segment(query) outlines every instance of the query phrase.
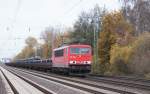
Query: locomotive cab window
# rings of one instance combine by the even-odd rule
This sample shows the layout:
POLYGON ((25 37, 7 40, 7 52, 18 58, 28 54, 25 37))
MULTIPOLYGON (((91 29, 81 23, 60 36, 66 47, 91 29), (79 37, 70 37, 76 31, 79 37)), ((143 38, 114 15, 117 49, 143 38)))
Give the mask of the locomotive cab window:
POLYGON ((59 57, 63 56, 64 52, 64 50, 62 48, 61 50, 57 50, 53 53, 55 53, 55 57, 59 57))
POLYGON ((88 54, 90 52, 90 48, 70 48, 71 55, 72 54, 88 54))

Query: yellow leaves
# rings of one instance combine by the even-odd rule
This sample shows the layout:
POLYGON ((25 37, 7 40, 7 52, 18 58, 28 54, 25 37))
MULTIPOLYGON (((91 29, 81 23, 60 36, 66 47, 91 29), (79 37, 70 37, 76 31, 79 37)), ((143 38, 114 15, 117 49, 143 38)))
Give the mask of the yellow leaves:
POLYGON ((117 44, 116 44, 112 46, 110 54, 111 58, 110 57, 110 62, 111 64, 116 62, 114 61, 118 58, 122 58, 126 64, 127 63, 128 63, 130 59, 131 55, 132 57, 133 51, 133 47, 128 45, 129 46, 120 46, 117 44))
POLYGON ((118 11, 120 12, 113 12, 108 14, 103 18, 102 23, 102 31, 106 31, 116 33, 120 35, 125 33, 123 32, 133 32, 132 26, 125 20, 122 14, 122 12, 118 11))
POLYGON ((63 40, 63 33, 59 32, 57 32, 56 36, 55 34, 54 43, 53 41, 54 48, 56 48, 60 46, 62 44, 63 40))
POLYGON ((42 56, 45 60, 48 56, 48 45, 46 43, 42 45, 42 56))
POLYGON ((112 12, 114 13, 110 13, 106 15, 105 15, 102 21, 102 32, 100 33, 99 48, 99 52, 101 63, 111 63, 109 62, 111 57, 110 53, 112 46, 113 45, 115 44, 118 37, 121 36, 121 40, 124 36, 125 38, 126 33, 127 23, 123 17, 122 13, 120 12, 112 12))
POLYGON ((35 51, 32 47, 28 46, 25 48, 25 53, 24 51, 25 55, 25 58, 29 58, 34 56, 35 55, 35 51))
POLYGON ((133 49, 136 54, 146 54, 144 55, 149 54, 150 56, 150 33, 144 33, 137 38, 137 39, 133 44, 133 48, 135 49, 133 49))
POLYGON ((33 47, 37 44, 37 40, 33 37, 28 37, 25 41, 27 45, 33 47))
POLYGON ((44 31, 46 32, 42 32, 41 35, 42 36, 44 40, 44 44, 40 46, 42 46, 42 58, 47 59, 45 58, 50 58, 51 57, 52 49, 53 49, 58 47, 63 43, 61 42, 65 42, 65 41, 69 35, 69 33, 67 32, 58 32, 60 31, 55 32, 49 31, 44 31), (53 48, 52 47, 53 45, 53 48))
POLYGON ((35 56, 35 51, 34 47, 36 46, 37 42, 37 40, 33 37, 28 37, 25 41, 27 45, 21 50, 21 52, 16 55, 14 59, 22 59, 29 58, 35 56))
POLYGON ((150 73, 150 67, 149 69, 150 65, 150 33, 144 33, 139 36, 137 38, 133 43, 132 45, 133 47, 132 51, 133 49, 133 56, 129 59, 131 59, 130 66, 129 66, 132 72, 136 74, 145 74, 150 73))
POLYGON ((147 53, 148 47, 150 50, 150 33, 146 33, 144 34, 143 34, 140 36, 134 41, 133 41, 129 44, 123 46, 118 44, 119 43, 114 44, 111 48, 110 57, 111 55, 110 62, 111 63, 116 63, 114 62, 115 60, 116 59, 120 57, 125 61, 123 62, 128 63, 134 58, 131 56, 134 56, 138 54, 143 54, 147 55, 145 57, 148 55, 148 51, 147 53), (139 52, 141 53, 138 53, 139 52))
POLYGON ((133 35, 134 33, 133 26, 123 17, 122 12, 113 12, 104 16, 104 17, 102 20, 102 28, 100 34, 99 45, 98 43, 99 50, 99 54, 100 64, 105 64, 110 63, 110 69, 104 71, 106 72, 108 71, 116 73, 119 72, 125 73, 127 69, 127 68, 135 70, 139 73, 140 71, 139 69, 142 65, 143 69, 140 69, 147 72, 150 72, 149 65, 150 65, 149 60, 150 62, 150 33, 146 33, 141 35, 137 37, 133 35), (148 65, 147 69, 144 68, 148 65), (132 68, 129 67, 131 66, 132 68))
POLYGON ((31 57, 35 56, 35 51, 31 46, 28 46, 24 47, 20 53, 14 58, 16 59, 22 59, 31 57))
POLYGON ((70 38, 70 33, 68 32, 57 32, 55 35, 53 45, 54 43, 54 48, 59 47, 61 44, 66 43, 71 40, 70 39, 69 36, 70 38))

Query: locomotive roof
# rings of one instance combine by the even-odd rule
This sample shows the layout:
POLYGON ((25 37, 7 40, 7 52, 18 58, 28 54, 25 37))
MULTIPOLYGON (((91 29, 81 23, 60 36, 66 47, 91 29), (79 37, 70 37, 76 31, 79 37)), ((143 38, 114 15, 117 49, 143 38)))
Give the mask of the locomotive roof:
POLYGON ((77 46, 84 47, 92 47, 90 45, 86 45, 76 44, 77 45, 74 44, 72 45, 62 46, 58 48, 55 48, 54 51, 66 48, 71 47, 77 46))
POLYGON ((55 48, 54 51, 66 48, 70 47, 68 46, 61 46, 63 47, 55 48))

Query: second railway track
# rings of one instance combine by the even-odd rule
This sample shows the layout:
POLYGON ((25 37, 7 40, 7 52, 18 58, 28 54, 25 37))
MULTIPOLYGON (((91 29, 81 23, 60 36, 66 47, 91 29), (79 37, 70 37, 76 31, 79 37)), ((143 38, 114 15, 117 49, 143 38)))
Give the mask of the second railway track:
POLYGON ((149 81, 139 80, 130 79, 120 78, 111 77, 113 78, 108 77, 110 78, 106 77, 96 77, 90 76, 86 79, 90 80, 100 82, 100 81, 105 83, 109 83, 113 84, 120 85, 128 87, 136 88, 144 90, 150 91, 150 85, 149 81))
MULTIPOLYGON (((94 87, 106 89, 122 93, 128 93, 126 94, 132 93, 128 91, 131 91, 127 89, 125 90, 115 89, 107 87, 102 86, 95 84, 97 85, 91 84, 93 83, 89 81, 93 81, 98 83, 99 82, 111 84, 125 87, 128 87, 132 89, 141 90, 148 92, 147 94, 149 94, 150 92, 150 85, 149 80, 139 79, 130 79, 123 77, 125 78, 121 77, 123 78, 114 77, 110 78, 109 76, 109 78, 105 77, 93 77, 89 76, 85 78, 82 79, 86 80, 90 82, 83 81, 83 80, 81 81, 82 78, 67 77, 54 74, 53 75, 51 74, 46 73, 37 71, 33 71, 35 72, 30 74, 32 74, 36 73, 45 75, 55 77, 57 78, 66 80, 71 81, 76 83, 80 83, 85 84, 90 86, 94 86, 94 87)), ((22 70, 25 72, 27 71, 22 70)), ((38 76, 40 75, 35 74, 38 76)), ((137 93, 136 91, 135 93, 137 93)))
POLYGON ((33 72, 25 70, 19 69, 18 68, 16 69, 25 73, 40 77, 42 77, 42 78, 57 82, 63 84, 76 88, 78 88, 82 90, 87 91, 91 93, 100 94, 100 93, 103 94, 107 93, 108 94, 112 93, 117 94, 117 93, 120 94, 142 94, 141 92, 134 91, 130 90, 132 91, 128 91, 128 89, 123 90, 119 89, 112 88, 98 85, 99 84, 94 84, 86 81, 86 82, 84 81, 83 83, 83 79, 81 82, 78 78, 78 81, 76 78, 76 80, 73 78, 64 77, 58 76, 55 75, 55 78, 54 75, 49 75, 50 74, 35 71, 33 72))

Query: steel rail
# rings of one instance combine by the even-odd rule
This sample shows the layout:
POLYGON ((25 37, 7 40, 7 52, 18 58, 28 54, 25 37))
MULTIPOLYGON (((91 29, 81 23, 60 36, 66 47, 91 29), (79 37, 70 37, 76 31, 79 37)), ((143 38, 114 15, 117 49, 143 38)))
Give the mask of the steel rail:
POLYGON ((1 72, 5 78, 9 85, 14 94, 19 94, 19 93, 16 88, 15 88, 11 82, 4 73, 0 68, 0 70, 1 72))
MULTIPOLYGON (((82 87, 77 87, 77 86, 66 83, 56 80, 52 79, 48 77, 42 76, 43 75, 49 76, 61 79, 73 82, 78 83, 85 84, 85 85, 94 87, 103 89, 112 91, 117 92, 123 94, 135 94, 135 93, 127 91, 115 89, 107 87, 95 85, 91 83, 87 83, 80 81, 75 80, 67 77, 61 77, 56 75, 52 75, 45 73, 34 71, 34 74, 32 70, 32 74, 31 71, 27 71, 20 69, 17 68, 19 71, 26 72, 26 73, 34 75, 40 77, 50 80, 52 80, 56 82, 68 85, 72 87, 83 89, 87 91, 89 91, 89 89, 86 89, 82 87)), ((92 91, 92 93, 97 93, 93 91, 92 91)))
MULTIPOLYGON (((42 92, 46 94, 53 94, 55 93, 41 86, 26 78, 22 76, 7 68, 7 70, 5 67, 5 69, 18 77, 28 83, 42 92)), ((15 93, 13 94, 19 94, 17 91, 16 93, 16 89, 12 88, 15 90, 15 93)), ((12 83, 11 86, 13 87, 12 83)))

